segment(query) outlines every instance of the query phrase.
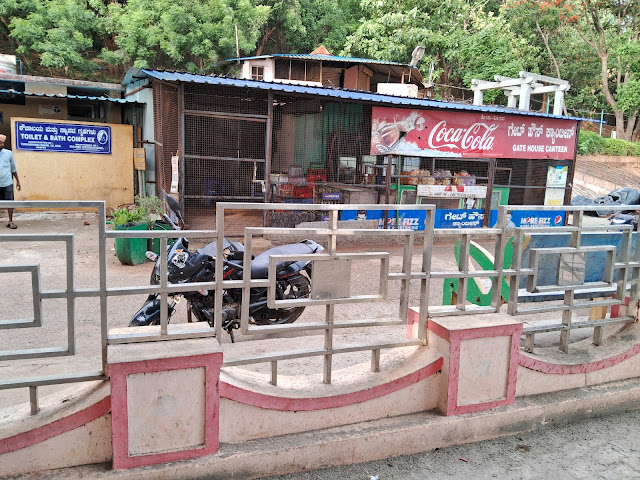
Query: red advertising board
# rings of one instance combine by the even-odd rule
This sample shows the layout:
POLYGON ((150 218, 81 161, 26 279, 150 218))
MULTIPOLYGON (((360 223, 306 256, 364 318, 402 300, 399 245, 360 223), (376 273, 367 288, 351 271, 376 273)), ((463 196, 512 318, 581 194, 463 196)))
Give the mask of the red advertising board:
POLYGON ((372 127, 371 154, 376 155, 393 154, 406 156, 547 159, 573 159, 575 155, 575 143, 577 131, 577 121, 556 119, 543 117, 529 117, 478 112, 455 112, 436 110, 414 110, 384 107, 372 107, 372 127))

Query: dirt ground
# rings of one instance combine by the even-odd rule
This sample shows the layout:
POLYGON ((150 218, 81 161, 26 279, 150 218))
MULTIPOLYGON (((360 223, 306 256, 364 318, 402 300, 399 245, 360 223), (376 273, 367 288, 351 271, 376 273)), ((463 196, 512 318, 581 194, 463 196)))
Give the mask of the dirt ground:
MULTIPOLYGON (((75 319, 76 356, 39 359, 0 361, 0 378, 39 377, 61 372, 97 372, 101 369, 99 301, 95 296, 76 300, 75 319)), ((90 212, 61 213, 43 212, 19 212, 13 217, 19 228, 6 234, 40 234, 69 233, 74 235, 74 284, 76 289, 98 288, 99 283, 97 263, 98 241, 97 215, 90 212)), ((0 239, 3 252, 0 265, 40 265, 40 283, 43 290, 61 290, 65 284, 65 246, 63 242, 50 242, 37 237, 25 242, 10 242, 5 234, 0 239)), ((67 346, 68 337, 66 300, 60 299, 43 300, 43 327, 2 330, 0 337, 0 351, 67 346)), ((31 275, 25 272, 0 274, 0 300, 3 306, 0 321, 33 317, 31 275)), ((237 344, 231 348, 229 337, 225 334, 221 340, 227 359, 245 342, 252 340, 252 348, 281 350, 288 343, 306 347, 322 346, 325 338, 320 331, 299 338, 294 334, 284 335, 284 340, 265 334, 247 336, 237 335, 237 344)), ((364 318, 387 319, 397 317, 400 282, 389 282, 389 302, 343 305, 335 306, 337 320, 352 320, 364 318)), ((115 255, 113 240, 107 240, 107 280, 109 288, 147 285, 152 267, 151 262, 135 266, 122 266, 115 255)), ((351 294, 373 293, 378 290, 379 260, 353 261, 351 294)), ((125 327, 132 316, 144 302, 145 295, 108 297, 109 328, 125 327)), ((405 337, 406 327, 401 325, 376 332, 371 329, 345 329, 338 333, 334 345, 364 341, 374 334, 401 341, 405 337)), ((452 240, 438 240, 434 246, 432 270, 449 271, 456 269, 452 240)), ((279 373, 284 375, 306 373, 320 377, 322 373, 322 358, 315 358, 279 363, 279 373)), ((400 272, 402 267, 402 246, 382 244, 338 247, 340 251, 389 251, 391 272, 400 272)), ((28 388, 0 391, 0 409, 29 400, 28 388)), ((335 370, 356 363, 370 363, 370 352, 335 355, 335 370)), ((323 321, 325 312, 324 307, 308 307, 296 323, 323 321)), ((442 305, 443 283, 441 279, 431 281, 430 305, 442 305)), ((558 332, 536 336, 537 345, 548 346, 558 342, 558 332)), ((411 284, 409 306, 419 305, 420 282, 415 281, 411 284)), ((421 245, 417 245, 412 258, 412 270, 420 271, 422 262, 421 245)), ((182 302, 172 318, 173 323, 186 322, 186 302, 182 302)), ((40 397, 67 386, 39 387, 40 397)), ((583 329, 572 337, 576 341, 590 336, 590 329, 583 329)), ((259 252, 272 245, 261 239, 253 243, 259 252)), ((251 370, 269 372, 268 364, 246 367, 251 370)), ((193 240, 191 250, 205 244, 205 240, 193 240)), ((540 315, 537 321, 548 318, 540 315)))
POLYGON ((563 425, 549 425, 537 431, 480 442, 455 446, 417 454, 354 465, 343 466, 268 478, 272 480, 439 480, 472 478, 476 480, 503 479, 541 480, 557 478, 579 480, 627 480, 640 479, 640 410, 563 425))

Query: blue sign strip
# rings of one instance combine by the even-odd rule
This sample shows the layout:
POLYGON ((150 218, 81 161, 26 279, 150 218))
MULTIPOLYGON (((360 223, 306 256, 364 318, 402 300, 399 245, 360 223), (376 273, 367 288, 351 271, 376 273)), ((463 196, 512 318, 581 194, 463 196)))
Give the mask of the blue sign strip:
MULTIPOLYGON (((484 216, 484 209, 436 209, 434 223, 435 228, 478 228, 482 227, 484 216)), ((565 212, 557 211, 541 211, 531 210, 529 211, 513 211, 508 221, 514 222, 509 226, 526 227, 564 226, 565 212)), ((388 228, 409 229, 418 231, 425 229, 426 211, 400 210, 398 222, 395 218, 396 211, 388 211, 388 228)), ((383 228, 384 210, 368 210, 364 211, 344 210, 341 214, 341 220, 365 219, 378 221, 378 228, 383 228)), ((497 222, 498 210, 491 210, 489 224, 492 228, 497 222)))
POLYGON ((18 150, 95 154, 111 154, 111 127, 105 126, 58 123, 32 122, 20 122, 15 123, 16 133, 16 145, 18 150))
POLYGON ((512 211, 510 220, 513 224, 510 226, 523 227, 543 227, 564 226, 565 220, 566 212, 562 211, 543 211, 531 210, 523 211, 515 210, 512 211))

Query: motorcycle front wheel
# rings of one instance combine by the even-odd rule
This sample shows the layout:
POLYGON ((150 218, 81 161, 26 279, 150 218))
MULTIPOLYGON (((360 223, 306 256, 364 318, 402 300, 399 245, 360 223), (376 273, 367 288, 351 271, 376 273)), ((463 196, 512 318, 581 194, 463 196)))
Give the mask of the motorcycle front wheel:
MULTIPOLYGON (((294 323, 304 311, 305 307, 292 307, 290 308, 283 308, 273 309, 265 308, 254 314, 253 318, 256 325, 276 325, 294 323)), ((285 298, 289 299, 298 298, 308 298, 310 293, 310 281, 306 276, 301 275, 294 280, 288 283, 287 289, 284 293, 285 298)))

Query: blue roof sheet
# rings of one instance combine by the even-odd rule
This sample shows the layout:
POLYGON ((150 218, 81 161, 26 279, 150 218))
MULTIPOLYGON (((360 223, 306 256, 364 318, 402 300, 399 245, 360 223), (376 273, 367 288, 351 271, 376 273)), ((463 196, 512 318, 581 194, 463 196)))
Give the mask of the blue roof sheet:
POLYGON ((64 98, 86 100, 108 101, 111 102, 125 104, 139 103, 139 102, 126 99, 109 97, 84 96, 80 95, 66 94, 54 94, 34 93, 30 93, 13 90, 6 90, 0 89, 0 93, 5 94, 10 94, 28 96, 44 97, 53 98, 64 98))
POLYGON ((383 60, 369 59, 365 58, 349 57, 315 54, 272 54, 270 55, 265 55, 249 57, 244 57, 228 59, 220 63, 221 65, 238 61, 271 58, 279 58, 305 60, 324 61, 355 63, 365 63, 372 64, 391 65, 414 68, 418 68, 407 64, 383 60))
POLYGON ((146 76, 160 80, 172 82, 181 82, 229 86, 253 88, 276 92, 315 95, 346 100, 356 100, 384 104, 392 106, 402 106, 420 108, 444 109, 540 117, 599 122, 592 119, 566 116, 557 116, 545 113, 525 111, 503 107, 481 106, 459 103, 444 102, 433 100, 380 94, 375 93, 325 87, 316 87, 273 82, 231 78, 220 76, 207 76, 178 72, 162 71, 142 69, 140 72, 146 76))

